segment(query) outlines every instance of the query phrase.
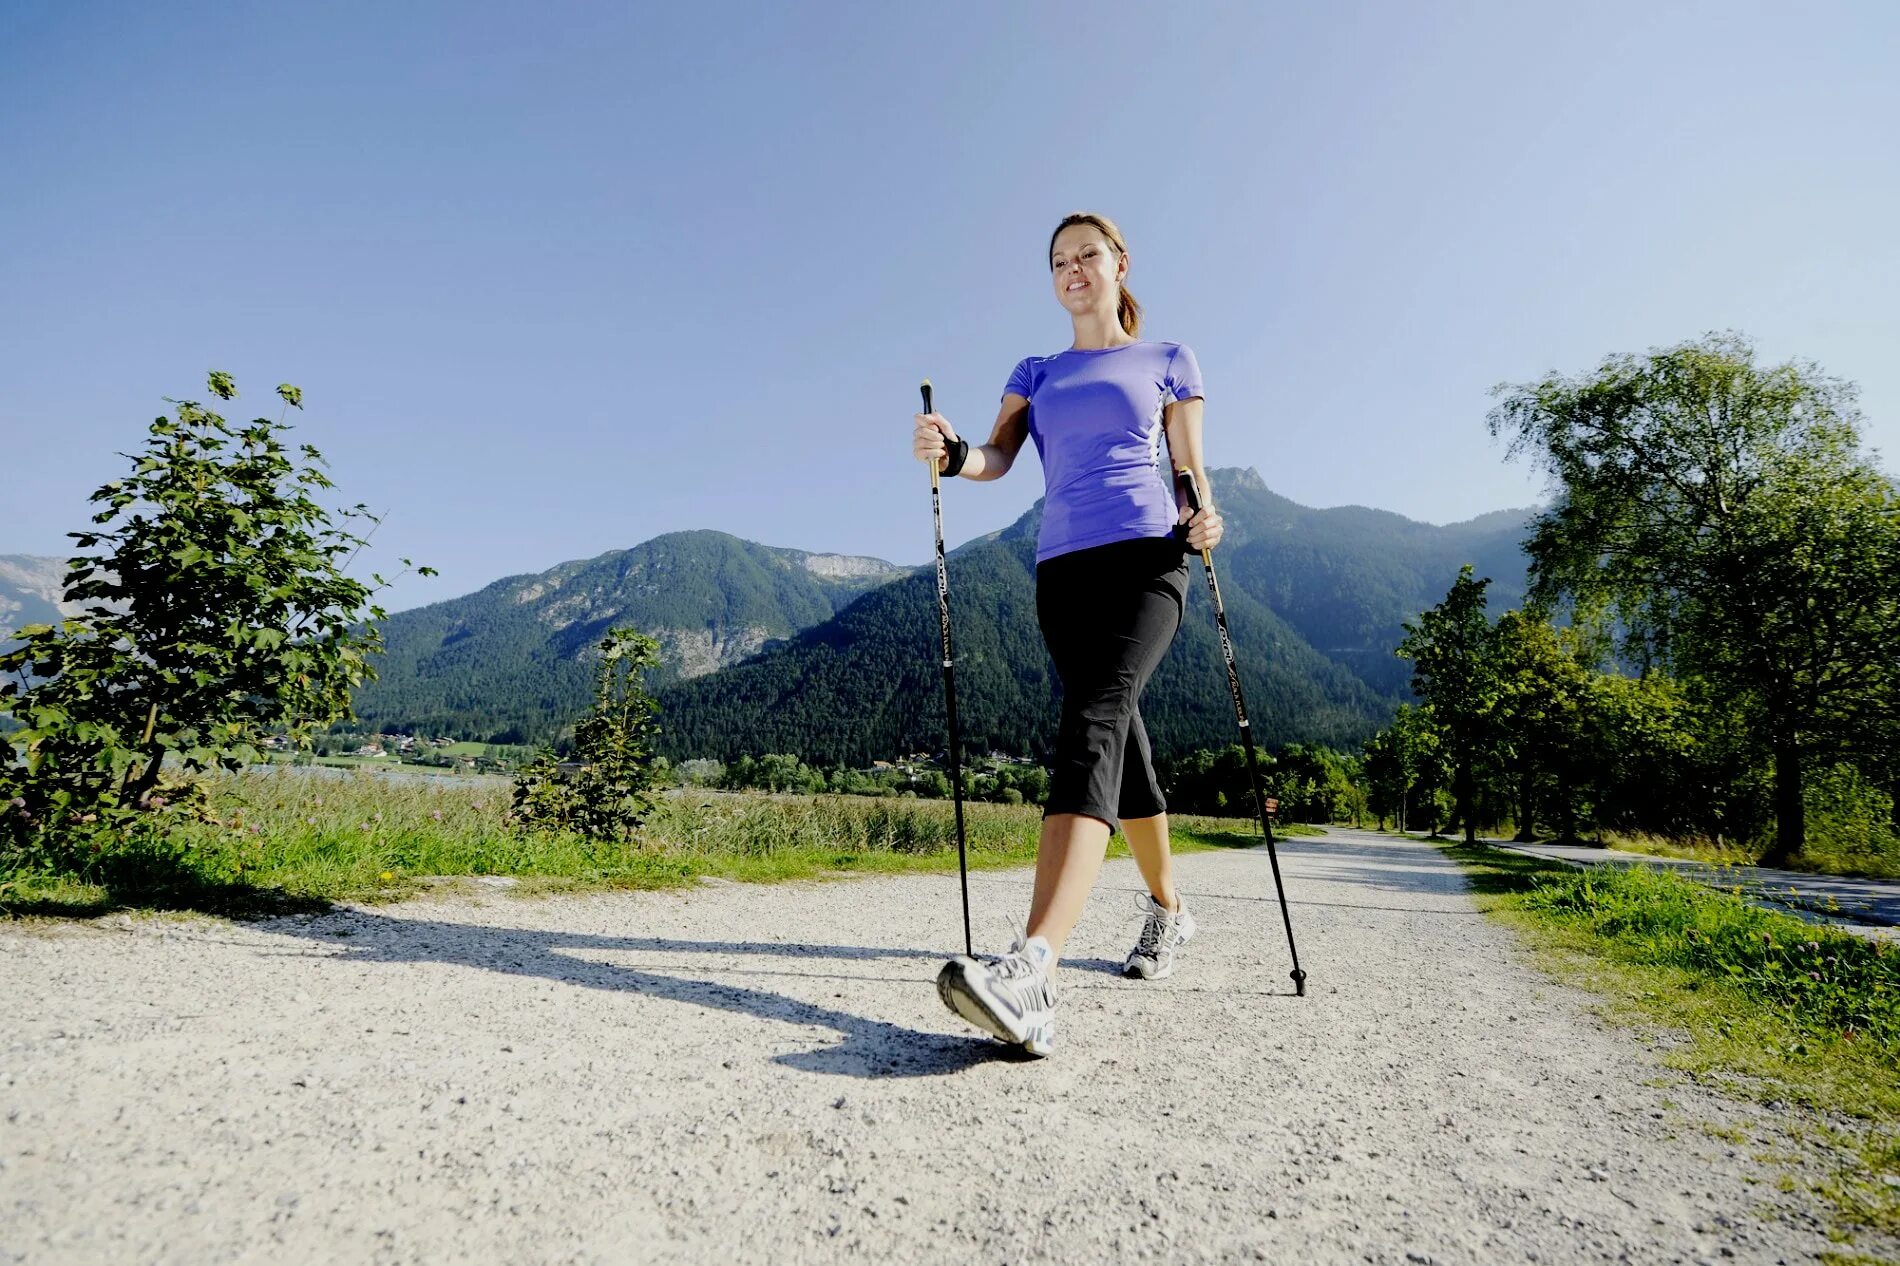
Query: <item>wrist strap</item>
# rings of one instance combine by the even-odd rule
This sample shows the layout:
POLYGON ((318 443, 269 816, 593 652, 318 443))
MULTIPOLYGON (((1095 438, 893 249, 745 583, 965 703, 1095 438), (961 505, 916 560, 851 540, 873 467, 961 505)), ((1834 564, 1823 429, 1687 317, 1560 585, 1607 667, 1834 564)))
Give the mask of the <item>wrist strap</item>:
POLYGON ((945 464, 940 473, 945 477, 954 477, 959 473, 966 461, 970 446, 966 440, 959 438, 948 445, 948 452, 945 464))

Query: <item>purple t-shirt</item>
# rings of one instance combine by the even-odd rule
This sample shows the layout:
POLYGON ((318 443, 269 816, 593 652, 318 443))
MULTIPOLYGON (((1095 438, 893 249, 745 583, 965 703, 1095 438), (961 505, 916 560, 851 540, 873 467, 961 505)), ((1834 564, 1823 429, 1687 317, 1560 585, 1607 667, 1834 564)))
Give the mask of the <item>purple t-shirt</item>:
POLYGON ((1063 351, 1051 356, 1026 358, 1017 364, 1004 390, 1029 400, 1028 428, 1040 454, 1045 476, 1045 501, 1036 557, 1038 563, 1058 555, 1122 540, 1170 535, 1179 517, 1171 473, 1165 468, 1163 419, 1166 402, 1203 396, 1200 372, 1192 350, 1179 343, 1139 341, 1111 348, 1063 351))

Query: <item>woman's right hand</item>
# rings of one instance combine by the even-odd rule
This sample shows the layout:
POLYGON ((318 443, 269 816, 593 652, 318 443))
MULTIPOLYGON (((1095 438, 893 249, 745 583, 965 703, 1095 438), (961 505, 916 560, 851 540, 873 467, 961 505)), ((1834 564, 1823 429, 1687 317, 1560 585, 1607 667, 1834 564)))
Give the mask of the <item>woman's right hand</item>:
POLYGON ((948 451, 948 444, 958 438, 949 421, 935 412, 927 414, 921 413, 914 415, 916 423, 913 446, 913 456, 919 460, 930 462, 940 467, 948 451))

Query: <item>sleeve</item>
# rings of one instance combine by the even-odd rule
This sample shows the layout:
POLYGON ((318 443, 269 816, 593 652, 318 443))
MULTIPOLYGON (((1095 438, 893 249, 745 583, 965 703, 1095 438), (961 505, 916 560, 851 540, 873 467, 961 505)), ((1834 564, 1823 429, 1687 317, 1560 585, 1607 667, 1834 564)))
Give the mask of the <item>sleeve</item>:
POLYGON ((1169 361, 1164 384, 1171 399, 1177 401, 1204 396, 1201 374, 1195 355, 1186 344, 1176 344, 1169 361))
POLYGON ((1034 358, 1030 357, 1019 361, 1012 372, 1004 389, 1004 395, 1016 394, 1028 399, 1032 397, 1034 388, 1033 376, 1034 358))

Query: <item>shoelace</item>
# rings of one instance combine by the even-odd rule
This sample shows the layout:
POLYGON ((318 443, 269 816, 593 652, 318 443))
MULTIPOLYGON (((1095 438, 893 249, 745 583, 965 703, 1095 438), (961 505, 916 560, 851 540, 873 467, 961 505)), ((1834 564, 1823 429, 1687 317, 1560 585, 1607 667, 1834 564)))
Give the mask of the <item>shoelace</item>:
POLYGON ((1006 954, 999 954, 990 961, 990 971, 1005 981, 1015 981, 1016 977, 1035 977, 1035 963, 1027 950, 1012 950, 1006 954))
POLYGON ((997 957, 992 962, 992 971, 995 976, 1004 979, 1033 976, 1035 969, 1027 953, 1008 953, 997 957))
POLYGON ((1033 1000, 1039 996, 1046 1000, 1048 984, 1047 978, 1039 975, 1034 961, 1026 950, 1018 950, 998 956, 989 962, 992 979, 1006 984, 1023 998, 1033 1000))
POLYGON ((1013 948, 1004 954, 995 956, 988 961, 992 974, 1003 979, 1012 979, 1034 975, 1035 967, 1027 948, 1027 938, 1026 925, 1011 919, 1010 926, 1014 934, 1013 948))
POLYGON ((1158 955, 1165 933, 1169 926, 1172 916, 1155 902, 1145 921, 1138 941, 1137 952, 1153 957, 1158 955))

